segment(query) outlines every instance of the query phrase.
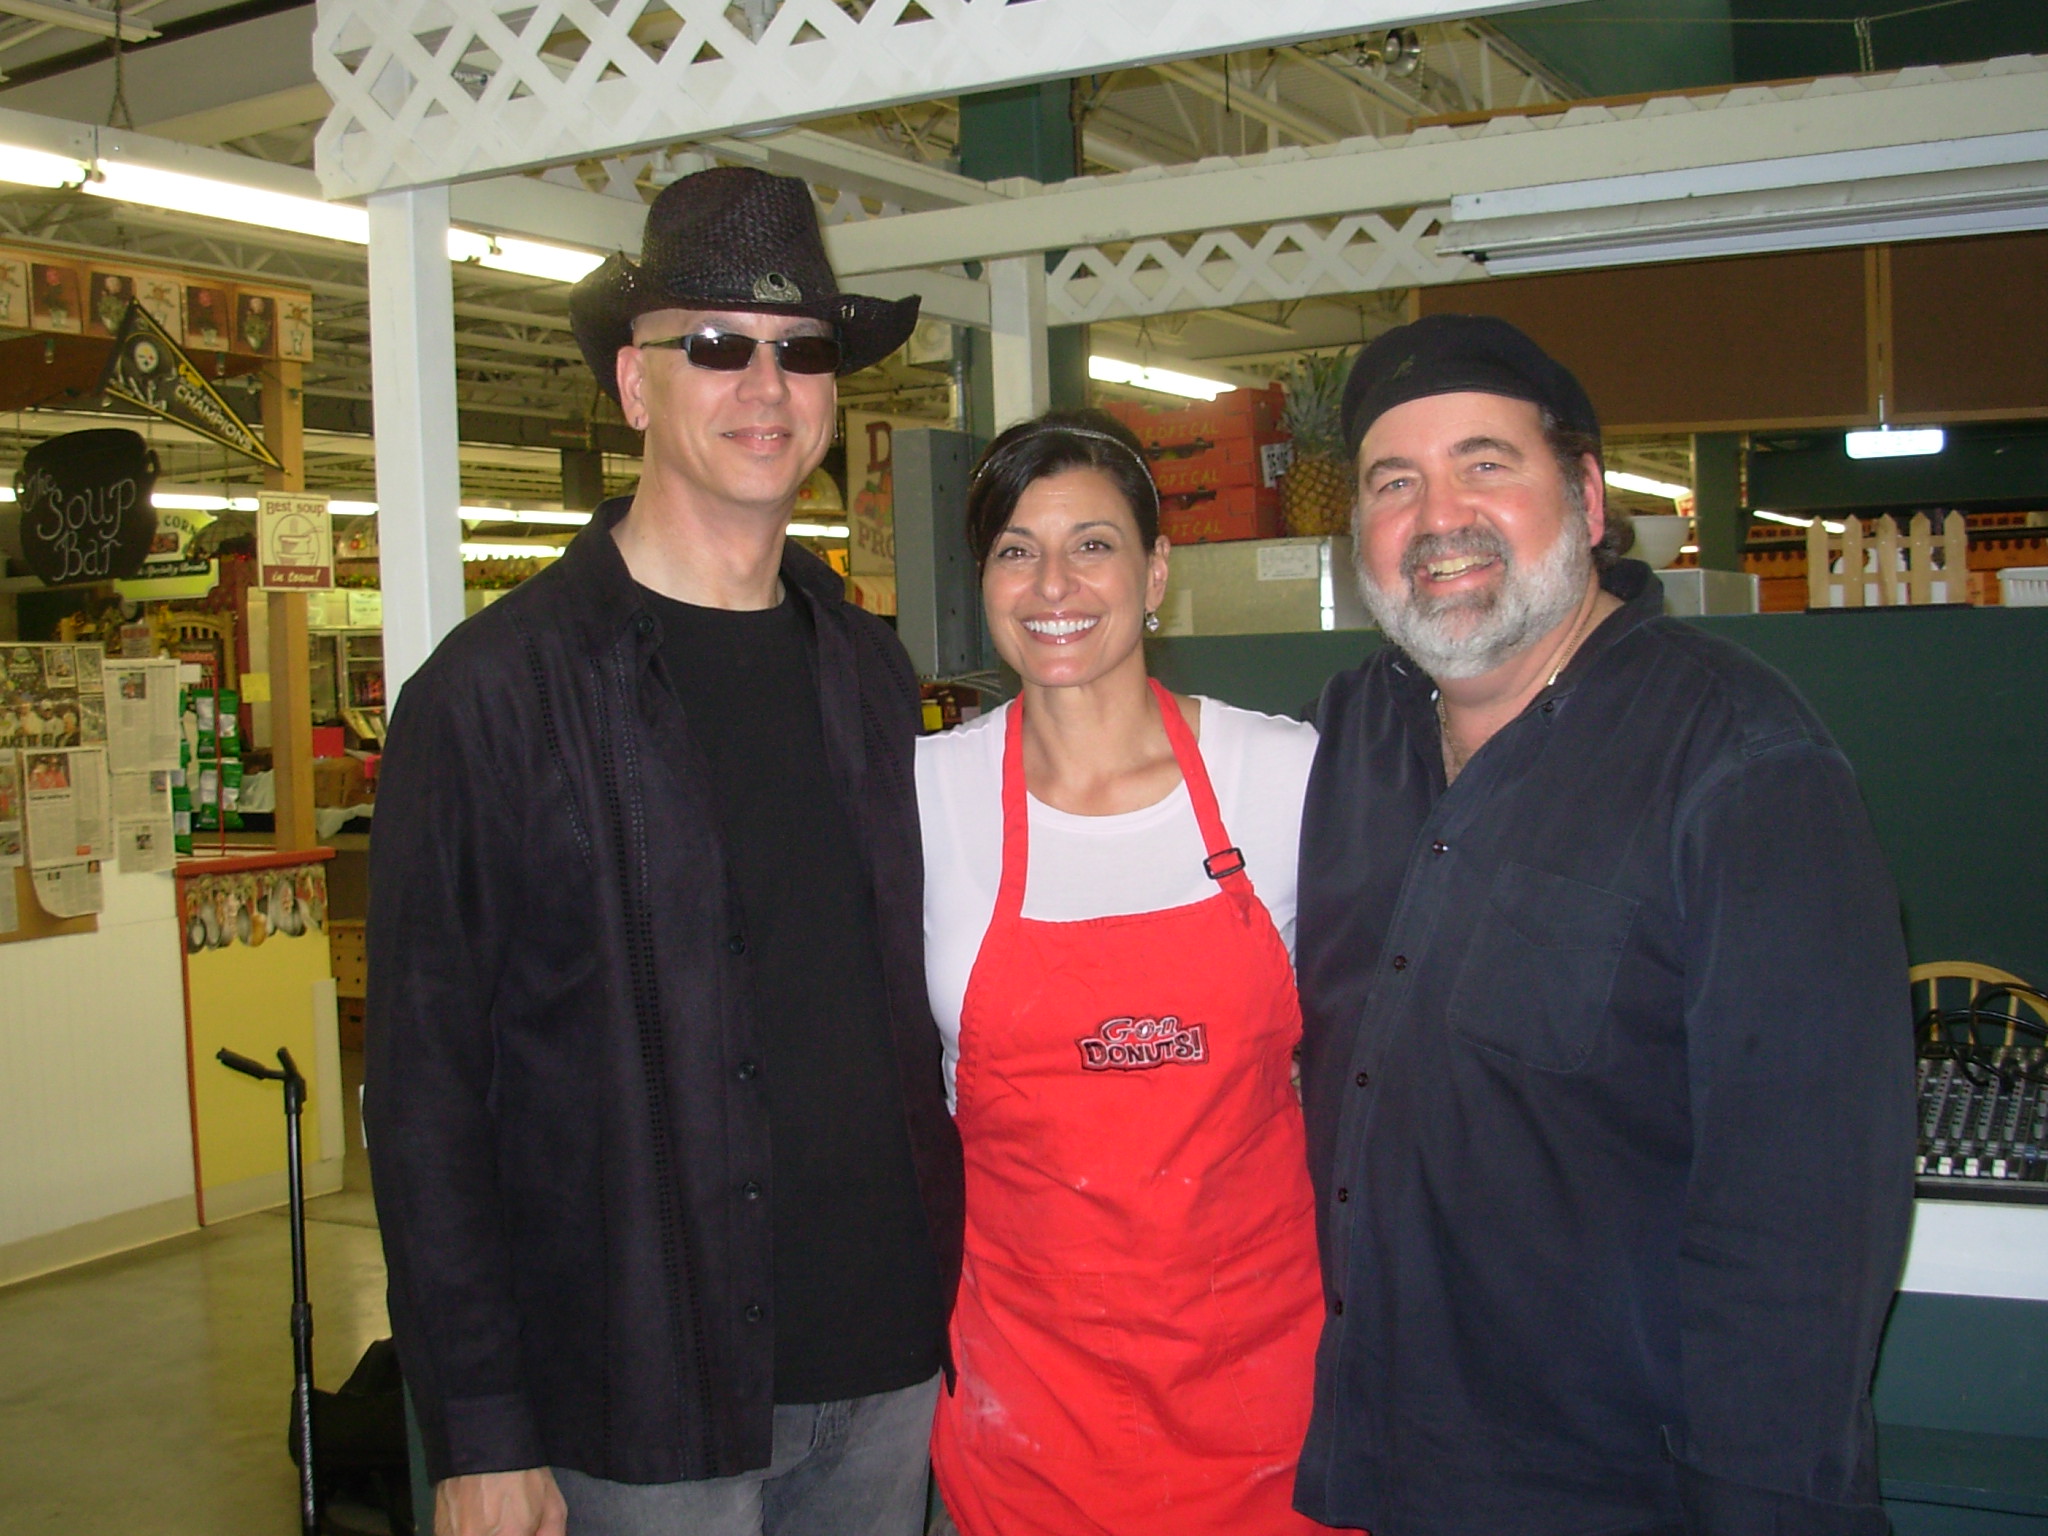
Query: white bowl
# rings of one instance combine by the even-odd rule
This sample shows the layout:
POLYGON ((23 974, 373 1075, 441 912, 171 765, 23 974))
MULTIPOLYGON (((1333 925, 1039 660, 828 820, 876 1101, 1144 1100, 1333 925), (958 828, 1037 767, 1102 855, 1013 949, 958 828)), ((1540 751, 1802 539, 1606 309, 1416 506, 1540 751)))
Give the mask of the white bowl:
POLYGON ((1631 520, 1635 538, 1630 553, 1656 569, 1667 567, 1678 558, 1690 530, 1690 518, 1678 515, 1636 515, 1631 520))

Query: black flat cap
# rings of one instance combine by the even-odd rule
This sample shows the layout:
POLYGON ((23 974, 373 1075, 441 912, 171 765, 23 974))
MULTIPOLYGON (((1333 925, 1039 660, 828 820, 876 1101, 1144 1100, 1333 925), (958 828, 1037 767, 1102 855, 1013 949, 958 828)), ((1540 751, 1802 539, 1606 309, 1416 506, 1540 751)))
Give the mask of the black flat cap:
POLYGON ((1577 379, 1516 326, 1495 317, 1458 314, 1433 315, 1386 332, 1369 343, 1354 361, 1342 401, 1342 426, 1347 456, 1355 460, 1365 433, 1384 412, 1412 400, 1449 393, 1477 392, 1528 401, 1550 412, 1562 427, 1597 437, 1600 427, 1592 403, 1577 379))

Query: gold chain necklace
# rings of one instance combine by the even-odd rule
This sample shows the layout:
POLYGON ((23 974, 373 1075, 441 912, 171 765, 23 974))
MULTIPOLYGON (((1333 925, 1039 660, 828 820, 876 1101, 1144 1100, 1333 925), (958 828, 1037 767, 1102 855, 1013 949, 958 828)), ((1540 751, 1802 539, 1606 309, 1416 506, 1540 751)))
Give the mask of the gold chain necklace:
MULTIPOLYGON (((1435 694, 1435 708, 1440 731, 1441 749, 1447 784, 1455 780, 1469 761, 1471 754, 1460 746, 1453 735, 1447 706, 1440 686, 1435 694)), ((1569 635, 1553 669, 1544 685, 1546 689, 1555 685, 1582 642, 1588 625, 1597 607, 1597 598, 1595 603, 1588 605, 1569 635)))

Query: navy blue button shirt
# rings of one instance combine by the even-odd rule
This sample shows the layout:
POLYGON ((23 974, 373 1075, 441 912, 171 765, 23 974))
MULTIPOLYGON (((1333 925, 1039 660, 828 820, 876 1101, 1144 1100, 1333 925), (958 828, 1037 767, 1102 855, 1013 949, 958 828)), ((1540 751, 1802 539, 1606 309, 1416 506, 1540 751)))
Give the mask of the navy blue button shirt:
POLYGON ((1625 561, 1603 579, 1625 605, 1593 632, 1565 674, 1479 750, 1447 789, 1430 678, 1391 646, 1327 686, 1301 844, 1298 964, 1305 1019, 1304 1088, 1329 1306, 1296 1502, 1312 1518, 1385 1536, 1582 1536, 1659 1531, 1741 1536, 1881 1534, 1867 1388, 1909 1227, 1914 1129, 1910 1013, 1896 898, 1846 760, 1788 681, 1749 653, 1663 614, 1661 589, 1643 565, 1625 561))

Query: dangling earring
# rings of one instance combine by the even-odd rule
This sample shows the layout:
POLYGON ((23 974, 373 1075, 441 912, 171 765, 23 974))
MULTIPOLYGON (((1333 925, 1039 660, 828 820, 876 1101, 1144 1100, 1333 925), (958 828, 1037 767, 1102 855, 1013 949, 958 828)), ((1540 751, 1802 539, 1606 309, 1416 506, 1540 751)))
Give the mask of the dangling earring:
POLYGON ((1161 621, 1156 610, 1148 610, 1145 615, 1144 622, 1144 627, 1147 633, 1155 634, 1161 629, 1161 621))

